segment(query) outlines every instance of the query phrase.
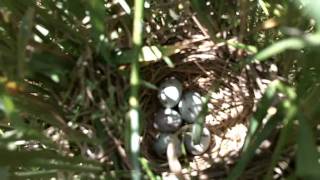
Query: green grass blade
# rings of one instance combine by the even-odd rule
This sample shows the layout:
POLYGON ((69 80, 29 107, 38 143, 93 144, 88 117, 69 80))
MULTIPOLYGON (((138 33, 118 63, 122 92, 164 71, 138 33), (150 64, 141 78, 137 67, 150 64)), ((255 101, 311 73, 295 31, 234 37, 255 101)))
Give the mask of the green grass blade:
POLYGON ((319 12, 320 6, 320 1, 314 0, 296 0, 299 1, 304 5, 304 9, 303 10, 317 21, 319 27, 320 19, 320 10, 319 12))
POLYGON ((202 136, 205 120, 205 118, 208 112, 208 104, 210 97, 209 99, 209 95, 208 94, 205 98, 205 101, 203 103, 202 109, 197 118, 196 121, 192 127, 192 140, 194 144, 199 144, 201 139, 201 134, 202 136))
POLYGON ((280 157, 282 149, 285 147, 286 143, 289 139, 289 136, 292 131, 294 118, 296 117, 297 111, 298 110, 296 106, 296 95, 294 91, 294 89, 287 87, 283 87, 284 89, 283 93, 285 93, 286 94, 288 99, 284 100, 285 101, 281 104, 284 106, 283 108, 286 114, 283 120, 283 126, 284 126, 281 131, 275 150, 273 152, 271 163, 267 172, 264 178, 265 180, 272 179, 272 176, 273 170, 280 157))
POLYGON ((272 132, 282 118, 282 114, 278 113, 271 117, 267 123, 263 128, 262 130, 257 132, 256 136, 252 139, 248 147, 245 152, 243 152, 240 159, 236 165, 232 170, 227 179, 230 180, 234 180, 238 179, 244 170, 245 170, 246 166, 251 159, 252 159, 255 154, 257 148, 259 147, 263 140, 265 140, 272 132))
POLYGON ((139 91, 140 81, 139 58, 142 46, 143 22, 144 4, 144 0, 134 0, 134 12, 133 31, 133 35, 134 55, 132 58, 131 68, 130 81, 131 90, 129 100, 130 109, 129 113, 130 121, 130 126, 131 130, 130 135, 130 150, 132 161, 133 168, 132 175, 132 179, 137 180, 141 179, 141 171, 139 159, 140 155, 140 137, 139 133, 140 123, 139 91))
POLYGON ((150 167, 147 159, 143 158, 141 158, 140 161, 144 170, 145 170, 147 174, 149 179, 152 180, 156 180, 156 177, 153 173, 150 167))
POLYGON ((303 179, 320 179, 320 162, 319 164, 320 155, 319 151, 317 149, 316 141, 313 134, 313 131, 309 124, 308 119, 303 116, 301 112, 299 116, 299 121, 300 127, 299 125, 298 143, 298 147, 296 160, 296 172, 297 176, 303 179))
POLYGON ((93 26, 94 33, 97 39, 102 34, 104 34, 105 26, 104 20, 106 13, 105 7, 104 5, 104 1, 102 0, 90 0, 92 1, 88 1, 89 7, 90 12, 91 22, 93 26))
POLYGON ((262 61, 267 59, 278 54, 290 49, 294 50, 298 50, 303 48, 307 46, 316 46, 320 45, 320 33, 317 33, 313 34, 309 34, 305 36, 301 37, 295 37, 282 40, 275 43, 257 53, 254 57, 248 61, 251 62, 255 60, 262 61))
POLYGON ((16 125, 21 124, 21 119, 18 113, 15 105, 13 99, 9 96, 5 94, 0 94, 0 99, 3 104, 4 112, 6 116, 11 124, 12 125, 16 125))
POLYGON ((250 124, 247 136, 246 137, 245 142, 243 147, 243 151, 245 151, 247 148, 251 140, 254 136, 258 129, 261 127, 263 119, 271 117, 271 114, 268 114, 268 111, 272 105, 272 104, 275 100, 276 93, 276 89, 279 85, 279 81, 275 81, 270 84, 269 85, 264 94, 258 105, 258 107, 256 111, 250 120, 250 124))
POLYGON ((58 172, 58 170, 41 170, 39 171, 20 171, 14 172, 13 178, 16 179, 28 179, 32 178, 30 179, 38 178, 42 179, 47 178, 45 179, 49 178, 48 179, 56 176, 58 172))
POLYGON ((9 150, 0 148, 0 154, 2 158, 0 162, 1 165, 9 165, 14 167, 21 166, 26 166, 30 167, 37 166, 49 169, 56 169, 76 171, 81 171, 100 172, 102 169, 99 163, 92 161, 85 160, 82 158, 71 158, 62 156, 54 152, 46 150, 36 151, 27 151, 9 150))

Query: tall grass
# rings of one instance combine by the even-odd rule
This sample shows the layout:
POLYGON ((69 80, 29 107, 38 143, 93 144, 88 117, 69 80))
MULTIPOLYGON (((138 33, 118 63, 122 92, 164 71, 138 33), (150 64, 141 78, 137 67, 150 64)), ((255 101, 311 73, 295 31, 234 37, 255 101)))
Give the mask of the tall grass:
POLYGON ((140 125, 139 94, 140 79, 139 72, 139 58, 142 46, 143 23, 144 1, 142 0, 135 0, 134 12, 133 29, 133 43, 134 53, 133 59, 131 65, 131 72, 130 79, 131 93, 129 99, 129 103, 131 108, 129 114, 130 116, 131 134, 130 144, 131 143, 130 149, 132 156, 133 169, 134 171, 132 177, 133 179, 137 180, 141 178, 141 171, 139 159, 140 157, 140 138, 139 131, 140 125))

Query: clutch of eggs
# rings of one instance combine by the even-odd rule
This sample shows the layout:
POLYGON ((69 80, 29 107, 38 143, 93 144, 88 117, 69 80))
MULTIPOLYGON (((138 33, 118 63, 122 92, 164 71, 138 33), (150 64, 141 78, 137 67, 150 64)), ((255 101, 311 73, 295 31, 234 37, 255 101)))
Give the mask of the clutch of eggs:
POLYGON ((163 106, 167 108, 171 108, 177 105, 181 97, 182 91, 182 85, 176 78, 172 77, 169 77, 171 78, 167 78, 164 82, 163 81, 160 85, 158 93, 158 98, 160 102, 163 106))
MULTIPOLYGON (((156 138, 153 148, 156 154, 160 157, 166 157, 167 149, 170 142, 173 142, 173 136, 172 134, 164 133, 160 133, 156 138)), ((177 157, 178 157, 182 154, 181 147, 181 142, 177 137, 174 142, 175 142, 175 152, 177 157)))
POLYGON ((202 134, 200 138, 200 143, 198 144, 194 144, 192 140, 192 132, 186 132, 185 136, 184 137, 184 144, 187 151, 188 152, 193 155, 200 155, 207 151, 210 145, 211 135, 210 131, 205 127, 203 130, 202 134))
POLYGON ((180 114, 176 111, 172 109, 168 108, 164 109, 161 109, 156 113, 153 126, 161 132, 165 132, 169 133, 170 132, 174 132, 179 129, 182 123, 182 120, 180 114))
POLYGON ((202 109, 203 103, 201 95, 199 93, 192 91, 188 91, 190 92, 186 92, 182 97, 180 102, 179 103, 178 107, 181 114, 182 119, 189 123, 194 123, 197 117, 201 111, 202 109))

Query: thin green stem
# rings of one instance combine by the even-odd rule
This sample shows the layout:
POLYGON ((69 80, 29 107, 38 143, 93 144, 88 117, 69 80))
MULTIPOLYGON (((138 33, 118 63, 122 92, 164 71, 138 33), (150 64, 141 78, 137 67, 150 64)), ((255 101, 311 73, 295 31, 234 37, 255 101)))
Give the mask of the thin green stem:
MULTIPOLYGON (((205 118, 208 112, 208 104, 211 98, 212 92, 215 92, 220 87, 223 82, 220 80, 218 80, 212 84, 204 99, 202 106, 202 108, 192 128, 192 140, 194 144, 199 144, 201 140, 202 132, 203 134, 203 129, 205 125, 205 118)), ((228 72, 226 71, 225 71, 223 72, 228 72)))
POLYGON ((143 158, 140 159, 140 160, 143 168, 146 172, 148 176, 149 179, 152 180, 156 180, 156 177, 153 173, 149 165, 149 163, 147 159, 143 158))
POLYGON ((264 178, 265 180, 272 179, 272 176, 273 170, 280 157, 283 148, 284 148, 290 133, 292 131, 293 125, 293 121, 297 114, 298 110, 295 104, 295 99, 296 95, 294 89, 282 86, 280 86, 280 92, 282 89, 283 94, 284 93, 289 97, 282 104, 284 108, 286 111, 286 116, 283 121, 284 128, 281 131, 281 133, 275 149, 272 156, 272 160, 268 170, 264 178))
POLYGON ((306 35, 301 37, 294 37, 282 40, 277 42, 262 50, 253 57, 255 58, 250 59, 250 62, 255 60, 262 61, 267 59, 273 56, 283 52, 290 49, 297 50, 304 48, 308 46, 318 46, 320 43, 320 34, 318 31, 317 33, 311 34, 306 35))
POLYGON ((58 170, 54 169, 55 170, 49 170, 33 171, 25 171, 27 172, 22 171, 14 172, 14 177, 17 178, 42 178, 46 177, 49 178, 55 176, 57 174, 58 170))
POLYGON ((132 164, 133 165, 132 178, 135 180, 141 179, 141 170, 139 160, 140 147, 139 142, 140 137, 139 132, 140 116, 138 96, 139 94, 140 79, 139 72, 139 57, 142 45, 143 20, 144 4, 144 0, 134 0, 134 12, 133 31, 133 35, 134 55, 132 60, 131 69, 131 79, 130 77, 131 92, 129 100, 130 110, 129 114, 130 118, 131 135, 130 140, 130 148, 132 164))
POLYGON ((292 131, 293 119, 297 111, 296 107, 294 106, 290 109, 288 109, 287 115, 284 120, 284 123, 285 127, 281 132, 279 140, 278 139, 277 145, 274 151, 272 156, 272 160, 268 170, 264 178, 265 180, 272 179, 272 175, 274 167, 275 167, 277 162, 280 157, 282 149, 284 148, 287 140, 291 131, 292 131))

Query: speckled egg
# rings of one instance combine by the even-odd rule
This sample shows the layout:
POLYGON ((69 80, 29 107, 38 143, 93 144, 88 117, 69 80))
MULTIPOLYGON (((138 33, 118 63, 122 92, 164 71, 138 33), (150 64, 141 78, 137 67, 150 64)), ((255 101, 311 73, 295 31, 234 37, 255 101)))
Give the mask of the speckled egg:
POLYGON ((155 128, 161 132, 170 133, 170 132, 174 132, 179 129, 182 123, 182 120, 180 114, 176 111, 172 109, 168 108, 164 109, 162 109, 158 111, 155 115, 154 124, 153 124, 155 128))
POLYGON ((194 144, 192 140, 192 132, 186 132, 184 138, 184 144, 187 151, 189 153, 193 155, 200 155, 207 151, 210 145, 211 138, 211 134, 209 130, 206 128, 204 128, 203 131, 202 135, 200 139, 200 143, 198 144, 194 144))
POLYGON ((184 94, 181 99, 178 106, 181 114, 182 119, 183 119, 188 123, 194 123, 197 117, 201 111, 202 109, 203 103, 201 95, 198 93, 193 91, 189 91, 184 94))
MULTIPOLYGON (((163 158, 166 157, 167 149, 168 146, 170 141, 173 139, 173 135, 172 134, 164 133, 160 133, 156 138, 153 147, 154 151, 158 156, 163 158)), ((177 139, 176 139, 175 150, 176 154, 178 157, 182 154, 181 149, 181 141, 177 139)))
POLYGON ((163 106, 167 108, 171 108, 177 105, 178 104, 182 94, 182 85, 175 77, 171 77, 166 79, 160 84, 158 94, 158 98, 160 102, 163 106))

